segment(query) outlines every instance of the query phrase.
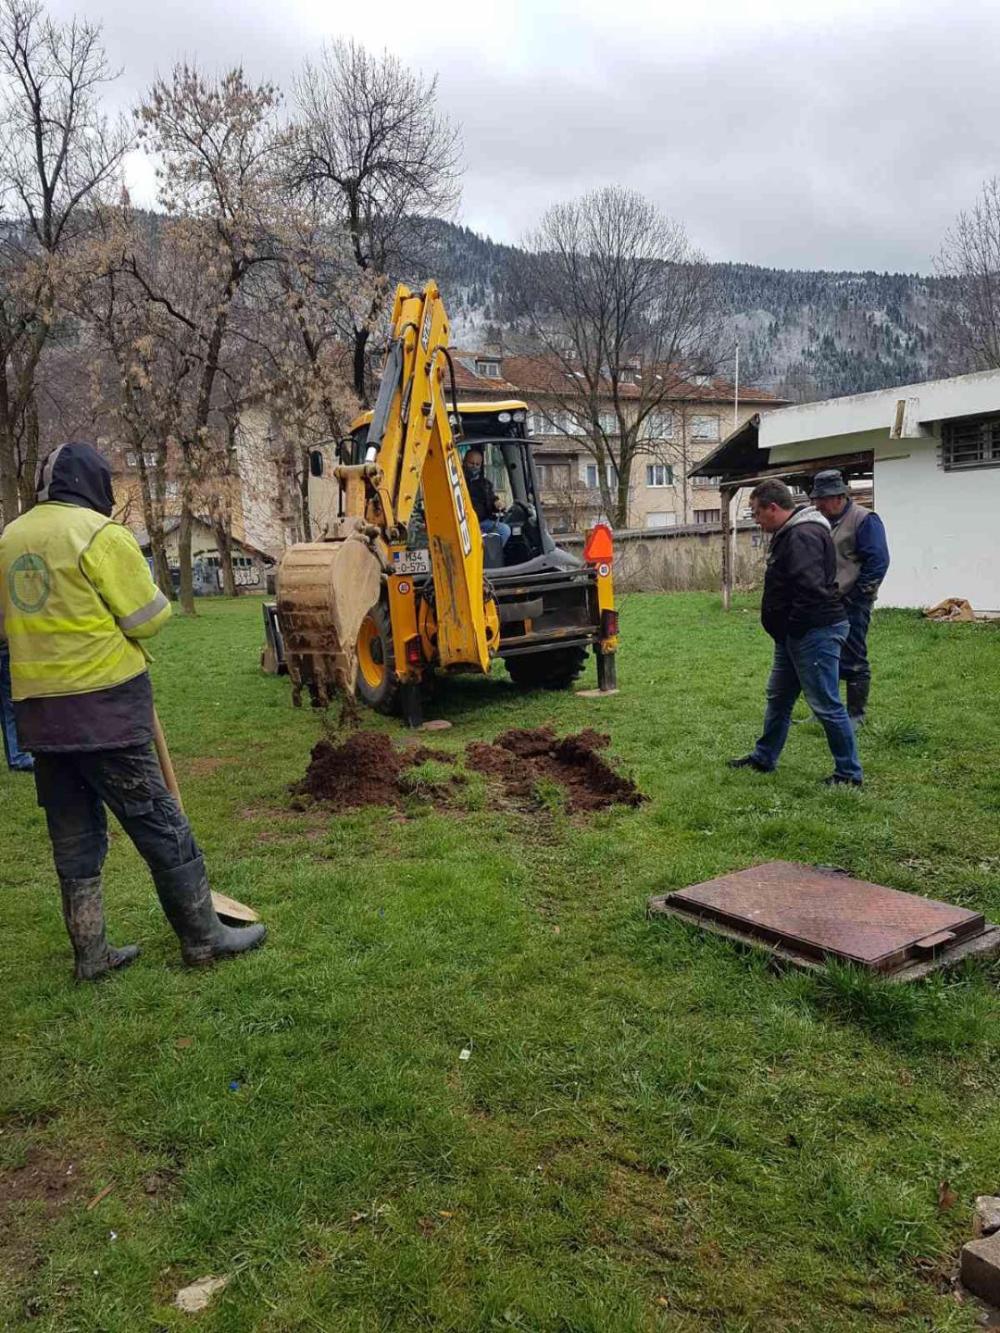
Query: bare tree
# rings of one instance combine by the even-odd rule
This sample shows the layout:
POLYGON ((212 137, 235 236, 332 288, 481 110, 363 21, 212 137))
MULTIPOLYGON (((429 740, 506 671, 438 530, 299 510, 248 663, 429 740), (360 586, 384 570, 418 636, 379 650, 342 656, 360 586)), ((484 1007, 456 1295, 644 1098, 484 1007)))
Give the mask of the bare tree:
POLYGON ((171 461, 177 452, 175 431, 180 415, 185 382, 196 365, 189 353, 189 334, 160 303, 149 300, 146 287, 133 276, 137 267, 158 291, 176 287, 177 274, 171 269, 173 254, 158 243, 154 219, 136 214, 125 196, 119 206, 99 209, 91 241, 93 278, 80 290, 73 309, 89 333, 89 362, 94 410, 123 441, 135 462, 144 525, 148 535, 156 579, 165 596, 174 596, 165 543, 165 523, 171 461))
POLYGON ((0 504, 7 520, 32 502, 39 443, 36 377, 43 352, 58 325, 66 291, 87 278, 75 262, 75 245, 89 225, 93 203, 114 180, 130 139, 120 124, 111 124, 100 110, 99 89, 112 78, 101 43, 99 26, 78 19, 62 25, 49 19, 38 0, 0 0, 0 485, 0 504))
POLYGON ((348 236, 319 200, 308 198, 292 200, 284 211, 276 239, 280 256, 255 296, 253 312, 256 318, 254 371, 247 399, 265 410, 274 429, 274 447, 281 450, 284 474, 294 493, 286 496, 294 508, 299 539, 311 540, 311 522, 308 505, 308 454, 318 443, 343 437, 360 404, 351 387, 351 355, 338 331, 337 313, 358 300, 358 289, 366 284, 354 264, 348 236))
POLYGON ((295 185, 325 200, 349 235, 354 262, 367 281, 367 288, 355 288, 341 315, 353 343, 353 379, 356 395, 367 402, 367 345, 386 303, 390 274, 400 271, 408 245, 416 244, 421 219, 450 214, 459 199, 459 133, 437 109, 435 80, 413 73, 388 52, 376 57, 354 41, 337 40, 324 50, 317 64, 308 64, 296 85, 297 117, 289 138, 290 174, 295 185))
POLYGON ((192 372, 185 379, 178 417, 177 436, 181 459, 180 600, 186 613, 194 613, 191 543, 196 491, 215 468, 226 485, 231 476, 230 434, 222 385, 226 377, 242 371, 249 348, 241 334, 241 308, 252 274, 276 262, 277 213, 280 201, 276 112, 280 96, 272 84, 250 85, 238 68, 213 81, 182 63, 174 68, 170 79, 157 81, 137 113, 148 147, 159 158, 159 201, 170 220, 163 225, 160 243, 170 255, 155 277, 134 256, 130 272, 149 300, 170 316, 187 350, 192 372))
POLYGON ((1000 179, 995 177, 985 183, 973 208, 960 214, 945 238, 935 266, 939 275, 952 280, 949 300, 941 305, 937 316, 938 358, 942 369, 956 373, 1000 367, 1000 179))
POLYGON ((627 524, 633 467, 638 457, 660 457, 671 448, 670 405, 680 391, 687 392, 692 374, 711 370, 717 357, 718 309, 714 279, 704 258, 692 249, 682 227, 663 216, 653 204, 632 190, 612 185, 548 210, 512 266, 508 295, 513 315, 523 318, 549 364, 546 417, 552 430, 577 440, 595 458, 604 509, 620 527, 627 524))

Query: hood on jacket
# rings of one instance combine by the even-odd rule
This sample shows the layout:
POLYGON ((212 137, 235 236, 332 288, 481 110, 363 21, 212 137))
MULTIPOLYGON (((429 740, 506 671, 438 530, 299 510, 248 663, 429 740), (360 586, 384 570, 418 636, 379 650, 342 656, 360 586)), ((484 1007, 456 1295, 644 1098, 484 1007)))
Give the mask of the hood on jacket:
POLYGON ((796 510, 791 517, 784 523, 775 536, 801 524, 816 523, 831 531, 831 525, 824 515, 812 505, 804 505, 796 510))
POLYGON ((104 456, 89 443, 70 443, 59 445, 42 463, 38 474, 37 497, 39 502, 58 501, 88 508, 110 518, 114 505, 111 468, 104 456))

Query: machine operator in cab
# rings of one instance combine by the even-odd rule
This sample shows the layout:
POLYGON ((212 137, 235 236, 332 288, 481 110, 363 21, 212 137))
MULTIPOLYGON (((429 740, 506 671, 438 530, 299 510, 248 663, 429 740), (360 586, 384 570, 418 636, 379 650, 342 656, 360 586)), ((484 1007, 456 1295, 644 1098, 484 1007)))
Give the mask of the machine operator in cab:
POLYGON ((467 449, 463 462, 465 479, 471 502, 483 533, 497 533, 504 548, 510 539, 512 530, 510 526, 498 518, 503 506, 490 479, 485 475, 483 450, 479 446, 473 445, 467 449))

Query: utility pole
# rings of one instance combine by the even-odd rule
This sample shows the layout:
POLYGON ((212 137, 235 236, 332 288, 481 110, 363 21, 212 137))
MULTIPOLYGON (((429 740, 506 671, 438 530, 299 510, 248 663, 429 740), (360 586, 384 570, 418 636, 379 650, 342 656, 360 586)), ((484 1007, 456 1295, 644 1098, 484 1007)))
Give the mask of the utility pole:
POLYGON ((735 346, 735 365, 734 388, 734 407, 733 428, 735 429, 738 425, 739 389, 740 359, 739 343, 737 342, 735 346))

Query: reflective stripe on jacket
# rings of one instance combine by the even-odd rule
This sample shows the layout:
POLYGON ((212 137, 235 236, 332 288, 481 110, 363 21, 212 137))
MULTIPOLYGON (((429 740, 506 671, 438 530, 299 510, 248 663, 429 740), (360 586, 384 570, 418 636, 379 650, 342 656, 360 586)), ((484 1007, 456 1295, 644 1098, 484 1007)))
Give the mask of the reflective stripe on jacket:
POLYGON ((0 538, 0 633, 9 641, 13 700, 81 694, 118 685, 145 671, 147 658, 135 640, 155 635, 170 615, 170 603, 156 586, 136 540, 128 529, 87 507, 52 501, 40 504, 8 525, 0 538))

